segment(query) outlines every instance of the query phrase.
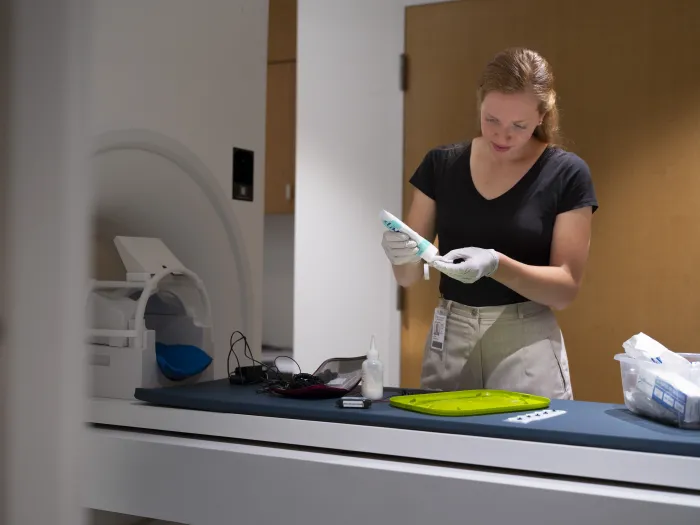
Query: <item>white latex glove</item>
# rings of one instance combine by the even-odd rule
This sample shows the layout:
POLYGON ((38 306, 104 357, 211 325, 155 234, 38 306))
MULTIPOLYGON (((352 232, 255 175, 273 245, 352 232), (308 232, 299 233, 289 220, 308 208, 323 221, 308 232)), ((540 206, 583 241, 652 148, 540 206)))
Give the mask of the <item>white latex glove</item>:
POLYGON ((389 231, 385 231, 382 240, 382 246, 387 256, 393 265, 401 265, 417 263, 421 260, 418 253, 417 243, 407 235, 403 233, 389 231))
POLYGON ((442 273, 463 283, 471 284, 484 277, 489 277, 495 272, 498 267, 499 259, 497 254, 494 250, 490 250, 472 247, 453 250, 433 261, 433 266, 442 273), (456 263, 454 261, 460 259, 464 260, 456 263))

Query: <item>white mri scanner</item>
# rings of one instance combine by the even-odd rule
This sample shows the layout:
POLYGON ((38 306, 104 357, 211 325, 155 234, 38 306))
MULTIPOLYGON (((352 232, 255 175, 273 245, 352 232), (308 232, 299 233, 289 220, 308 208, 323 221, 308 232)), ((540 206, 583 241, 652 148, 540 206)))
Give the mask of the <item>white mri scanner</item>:
POLYGON ((159 323, 158 314, 185 321, 215 360, 199 380, 225 377, 225 361, 232 329, 250 332, 250 274, 240 227, 231 213, 231 203, 202 162, 178 142, 149 131, 131 130, 100 136, 95 152, 97 277, 94 290, 110 291, 96 300, 117 301, 107 306, 92 304, 91 363, 94 380, 103 385, 89 403, 83 501, 85 507, 195 525, 247 524, 270 525, 281 522, 292 525, 327 521, 336 525, 367 523, 394 524, 614 524, 629 520, 638 524, 667 523, 676 525, 700 523, 700 458, 349 424, 187 410, 148 405, 129 398, 134 386, 167 385, 153 364, 152 340, 169 336, 168 320, 159 323), (125 365, 125 371, 105 372, 125 348, 136 348, 139 362, 125 365), (151 310, 138 296, 141 290, 157 290, 153 304, 166 310, 151 310), (132 238, 160 239, 165 244, 142 243, 132 238), (122 308, 125 296, 135 298, 122 308))
POLYGON ((170 251, 160 239, 154 238, 116 236, 114 242, 126 270, 126 280, 108 281, 92 280, 88 299, 86 317, 92 322, 88 334, 90 368, 89 389, 91 396, 132 400, 136 388, 154 388, 213 380, 214 348, 212 338, 211 304, 205 285, 198 275, 185 267, 170 251))

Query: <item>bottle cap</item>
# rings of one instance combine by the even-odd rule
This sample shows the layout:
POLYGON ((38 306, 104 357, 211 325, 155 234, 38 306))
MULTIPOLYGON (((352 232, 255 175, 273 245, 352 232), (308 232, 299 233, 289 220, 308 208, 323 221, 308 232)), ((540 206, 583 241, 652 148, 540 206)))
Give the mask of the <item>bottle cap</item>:
POLYGON ((376 348, 375 341, 375 337, 376 336, 372 335, 369 352, 368 353, 368 358, 378 359, 378 352, 376 348))

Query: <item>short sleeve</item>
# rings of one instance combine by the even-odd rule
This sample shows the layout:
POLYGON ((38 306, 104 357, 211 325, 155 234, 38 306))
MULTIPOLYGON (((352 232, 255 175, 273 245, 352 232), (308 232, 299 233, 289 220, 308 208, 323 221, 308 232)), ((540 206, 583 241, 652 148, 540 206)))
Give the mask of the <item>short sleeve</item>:
POLYGON ((411 184, 427 196, 434 200, 436 199, 436 167, 435 150, 431 150, 426 155, 410 179, 411 184))
POLYGON ((594 213, 598 208, 598 203, 589 167, 582 159, 574 155, 572 155, 567 167, 562 175, 563 178, 557 213, 562 213, 590 206, 594 213))

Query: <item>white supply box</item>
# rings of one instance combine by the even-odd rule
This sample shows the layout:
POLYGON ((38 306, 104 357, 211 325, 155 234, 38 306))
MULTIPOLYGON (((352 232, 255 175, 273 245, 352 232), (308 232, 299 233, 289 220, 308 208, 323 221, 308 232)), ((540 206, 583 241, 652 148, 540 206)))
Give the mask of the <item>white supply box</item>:
POLYGON ((644 334, 638 334, 623 344, 626 353, 616 355, 615 359, 620 362, 624 401, 629 410, 656 420, 682 428, 695 429, 700 427, 700 354, 681 354, 672 352, 644 334))

